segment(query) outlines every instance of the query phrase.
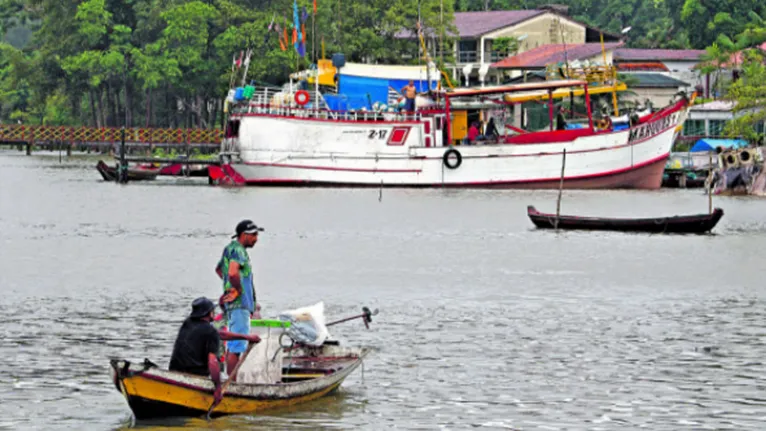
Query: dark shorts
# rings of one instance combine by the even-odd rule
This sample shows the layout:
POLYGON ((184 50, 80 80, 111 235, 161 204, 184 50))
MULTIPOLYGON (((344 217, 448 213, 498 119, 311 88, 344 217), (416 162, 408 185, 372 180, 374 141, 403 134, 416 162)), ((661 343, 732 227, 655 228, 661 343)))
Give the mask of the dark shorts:
POLYGON ((405 99, 405 110, 409 112, 414 112, 415 110, 415 99, 405 99))

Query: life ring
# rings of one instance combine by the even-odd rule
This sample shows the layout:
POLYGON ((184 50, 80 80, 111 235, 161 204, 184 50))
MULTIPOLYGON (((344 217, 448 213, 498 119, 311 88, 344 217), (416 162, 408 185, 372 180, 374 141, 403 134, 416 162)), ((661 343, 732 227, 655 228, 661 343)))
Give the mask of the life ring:
POLYGON ((300 90, 295 93, 294 99, 297 104, 301 106, 302 106, 306 105, 309 101, 310 100, 310 96, 308 92, 304 90, 300 90))
POLYGON ((446 167, 450 169, 456 169, 461 165, 462 161, 462 156, 458 150, 451 148, 444 153, 443 158, 443 162, 446 167), (453 165, 450 161, 450 157, 453 152, 456 158, 456 161, 453 165))

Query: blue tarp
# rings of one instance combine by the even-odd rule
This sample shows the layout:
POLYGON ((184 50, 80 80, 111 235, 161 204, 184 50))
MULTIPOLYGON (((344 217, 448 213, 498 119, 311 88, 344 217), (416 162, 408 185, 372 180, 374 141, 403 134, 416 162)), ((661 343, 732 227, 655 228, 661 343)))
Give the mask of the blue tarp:
POLYGON ((704 138, 699 140, 698 140, 690 150, 692 152, 705 152, 714 151, 716 147, 721 147, 725 149, 747 147, 747 141, 739 139, 722 139, 704 138))
MULTIPOLYGON (((372 109, 372 105, 376 102, 387 104, 389 87, 393 88, 395 91, 399 91, 408 84, 409 80, 389 79, 367 77, 351 76, 341 74, 339 81, 340 84, 339 93, 347 97, 347 103, 343 104, 343 109, 359 109, 363 107, 368 109, 372 109)), ((428 88, 427 80, 414 80, 414 84, 418 92, 426 92, 428 88)), ((434 88, 437 81, 432 81, 434 88)))

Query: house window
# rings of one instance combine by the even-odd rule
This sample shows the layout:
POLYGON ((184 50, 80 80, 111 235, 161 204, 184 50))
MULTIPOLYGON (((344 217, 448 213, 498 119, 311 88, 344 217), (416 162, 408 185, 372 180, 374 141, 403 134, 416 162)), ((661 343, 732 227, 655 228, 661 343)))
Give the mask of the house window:
POLYGON ((705 124, 704 120, 686 120, 684 124, 683 133, 684 136, 705 136, 705 124))
POLYGON ((709 127, 708 136, 722 136, 724 128, 726 124, 726 120, 709 120, 709 127))
POLYGON ((459 42, 458 48, 459 50, 458 57, 459 55, 458 62, 463 63, 475 62, 477 59, 477 40, 463 40, 459 42))

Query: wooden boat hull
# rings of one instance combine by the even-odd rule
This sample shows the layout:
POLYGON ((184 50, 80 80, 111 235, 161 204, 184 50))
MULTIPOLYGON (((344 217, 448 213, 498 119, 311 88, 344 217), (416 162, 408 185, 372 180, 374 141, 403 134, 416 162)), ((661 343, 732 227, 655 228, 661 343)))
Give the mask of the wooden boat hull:
POLYGON ((161 167, 158 174, 162 176, 170 176, 193 177, 208 177, 208 166, 186 165, 178 163, 174 164, 171 164, 161 167))
MULTIPOLYGON (((706 214, 679 216, 634 219, 614 218, 586 217, 560 215, 557 228, 568 230, 596 230, 655 233, 695 233, 699 234, 711 231, 723 216, 723 210, 717 207, 712 214, 706 214)), ((544 229, 554 229, 556 225, 556 215, 537 211, 533 206, 528 206, 528 216, 536 227, 544 229)))
MULTIPOLYGON (((159 172, 158 170, 138 169, 128 169, 128 181, 143 181, 156 179, 159 172)), ((105 181, 116 181, 117 177, 117 168, 108 166, 104 161, 100 160, 96 166, 96 168, 105 181)))
MULTIPOLYGON (((210 415, 214 417, 237 414, 254 414, 266 410, 290 406, 311 401, 331 393, 339 387, 347 376, 357 368, 368 353, 368 349, 348 349, 326 345, 318 357, 314 348, 311 352, 296 353, 289 363, 291 370, 298 370, 300 374, 287 374, 282 383, 254 385, 231 383, 222 401, 210 415), (289 381, 292 375, 299 377, 294 381, 289 381), (302 380, 302 376, 308 376, 318 376, 302 380)), ((128 361, 113 359, 111 363, 113 383, 126 399, 137 420, 169 417, 203 417, 213 402, 213 384, 209 378, 162 370, 147 360, 137 366, 128 361)))

